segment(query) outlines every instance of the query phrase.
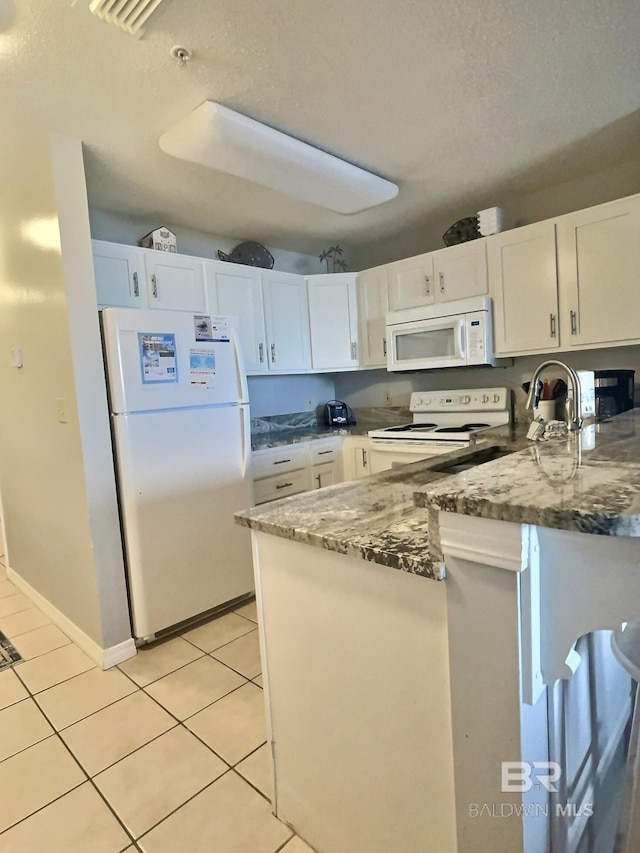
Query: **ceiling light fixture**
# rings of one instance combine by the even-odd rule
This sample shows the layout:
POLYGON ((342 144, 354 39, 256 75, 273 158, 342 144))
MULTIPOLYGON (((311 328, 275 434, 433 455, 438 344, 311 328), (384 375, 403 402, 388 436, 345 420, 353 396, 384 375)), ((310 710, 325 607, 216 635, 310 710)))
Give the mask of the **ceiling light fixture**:
POLYGON ((212 101, 206 101, 160 137, 159 144, 163 151, 177 158, 197 163, 268 187, 284 194, 344 214, 356 213, 395 198, 399 192, 396 185, 332 155, 212 101))

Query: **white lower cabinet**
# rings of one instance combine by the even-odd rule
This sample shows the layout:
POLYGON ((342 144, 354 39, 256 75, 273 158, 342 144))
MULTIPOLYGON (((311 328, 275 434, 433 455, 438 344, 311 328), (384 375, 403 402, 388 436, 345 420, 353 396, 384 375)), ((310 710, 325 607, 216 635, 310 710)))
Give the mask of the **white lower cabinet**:
POLYGON ((260 504, 330 485, 342 481, 341 450, 342 437, 337 436, 326 439, 322 439, 274 448, 254 451, 252 455, 252 474, 254 482, 254 503, 260 504))
POLYGON ((359 478, 367 476, 371 473, 370 459, 371 447, 371 440, 366 436, 349 436, 343 440, 342 451, 343 475, 345 481, 353 480, 359 478))
POLYGON ((326 371, 355 369, 359 366, 357 314, 356 275, 351 273, 318 275, 307 278, 312 369, 326 371))

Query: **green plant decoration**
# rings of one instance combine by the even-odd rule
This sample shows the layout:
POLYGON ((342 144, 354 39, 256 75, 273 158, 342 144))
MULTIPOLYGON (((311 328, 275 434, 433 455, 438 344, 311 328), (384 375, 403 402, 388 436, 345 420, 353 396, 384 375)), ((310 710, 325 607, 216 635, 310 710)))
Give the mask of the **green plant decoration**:
POLYGON ((327 273, 342 271, 346 271, 347 267, 347 261, 337 256, 342 256, 342 249, 338 244, 322 252, 319 258, 321 261, 325 261, 327 266, 327 273), (331 261, 332 263, 332 269, 328 268, 331 261))

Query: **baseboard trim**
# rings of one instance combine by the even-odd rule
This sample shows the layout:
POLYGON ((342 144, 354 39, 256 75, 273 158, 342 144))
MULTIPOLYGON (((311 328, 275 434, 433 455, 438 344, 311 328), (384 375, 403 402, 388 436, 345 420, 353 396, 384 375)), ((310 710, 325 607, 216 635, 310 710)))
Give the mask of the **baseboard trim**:
POLYGON ((107 669, 134 656, 137 652, 135 641, 131 638, 117 645, 104 649, 74 623, 11 568, 7 566, 7 578, 22 592, 87 655, 99 666, 103 669, 107 669))

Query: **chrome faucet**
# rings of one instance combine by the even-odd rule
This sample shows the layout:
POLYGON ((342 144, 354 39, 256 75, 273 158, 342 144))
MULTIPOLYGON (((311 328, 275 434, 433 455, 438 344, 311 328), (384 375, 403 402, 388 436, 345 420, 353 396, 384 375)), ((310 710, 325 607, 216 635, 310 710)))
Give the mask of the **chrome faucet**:
POLYGON ((570 431, 576 431, 581 429, 582 423, 581 411, 582 413, 581 389, 579 376, 575 370, 559 360, 548 360, 539 365, 532 377, 526 404, 526 408, 533 408, 536 386, 540 376, 546 368, 554 366, 562 368, 566 373, 568 380, 568 390, 566 404, 566 414, 567 424, 570 431))

